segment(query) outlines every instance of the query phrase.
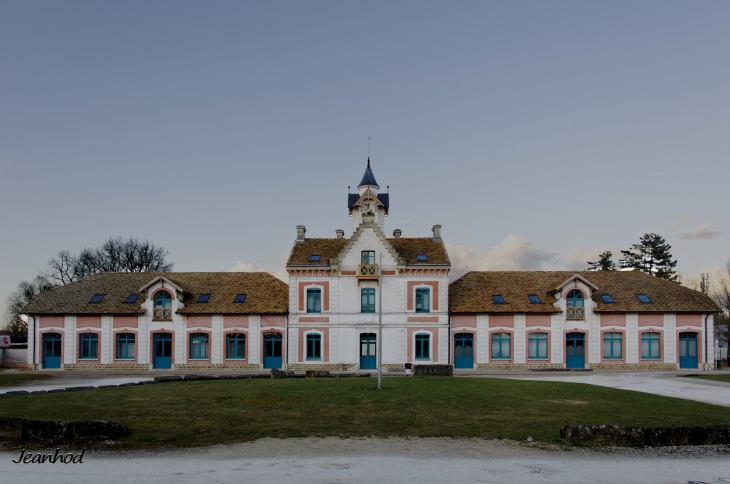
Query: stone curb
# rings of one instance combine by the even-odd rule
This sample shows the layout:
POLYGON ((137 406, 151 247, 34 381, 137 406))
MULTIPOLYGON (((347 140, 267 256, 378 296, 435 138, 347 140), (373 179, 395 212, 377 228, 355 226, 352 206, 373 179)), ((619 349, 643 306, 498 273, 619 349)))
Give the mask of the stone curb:
POLYGON ((683 426, 645 427, 605 425, 590 425, 572 424, 564 427, 560 430, 561 439, 566 443, 572 445, 594 446, 641 447, 648 446, 652 447, 671 446, 704 445, 725 445, 730 444, 730 424, 722 424, 702 426, 683 426))
POLYGON ((0 417, 0 439, 4 439, 28 441, 37 441, 49 443, 65 441, 69 442, 98 439, 117 439, 131 435, 131 431, 126 425, 115 422, 100 420, 85 420, 68 422, 49 420, 34 420, 11 417, 0 417))

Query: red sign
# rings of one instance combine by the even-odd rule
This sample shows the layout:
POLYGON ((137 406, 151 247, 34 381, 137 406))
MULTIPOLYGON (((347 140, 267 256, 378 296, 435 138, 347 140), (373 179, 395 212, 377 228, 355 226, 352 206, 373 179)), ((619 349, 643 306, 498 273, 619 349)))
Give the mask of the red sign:
POLYGON ((0 348, 9 348, 11 345, 10 336, 6 335, 0 335, 0 348))

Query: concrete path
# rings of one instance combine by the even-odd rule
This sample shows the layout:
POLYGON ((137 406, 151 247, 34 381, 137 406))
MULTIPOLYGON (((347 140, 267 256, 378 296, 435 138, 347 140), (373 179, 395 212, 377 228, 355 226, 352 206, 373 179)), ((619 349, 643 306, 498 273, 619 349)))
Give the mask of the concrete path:
POLYGON ((4 483, 109 483, 268 483, 462 483, 471 482, 494 483, 640 483, 644 484, 701 482, 710 483, 730 482, 730 467, 727 453, 716 453, 708 457, 700 455, 641 455, 609 454, 584 451, 544 450, 521 447, 513 443, 470 439, 329 439, 272 439, 228 447, 154 454, 86 455, 83 464, 14 464, 20 453, 0 453, 0 474, 4 483))
POLYGON ((57 378, 50 380, 46 380, 34 381, 30 383, 12 386, 0 387, 0 394, 17 391, 45 391, 62 388, 86 386, 118 385, 126 383, 138 383, 142 381, 152 381, 154 378, 150 376, 118 376, 116 377, 87 377, 75 378, 71 377, 57 378))
POLYGON ((671 397, 686 399, 701 402, 730 407, 730 386, 725 383, 679 376, 673 373, 652 372, 638 373, 566 373, 542 375, 538 373, 527 375, 490 375, 490 377, 515 379, 580 383, 642 392, 671 397))

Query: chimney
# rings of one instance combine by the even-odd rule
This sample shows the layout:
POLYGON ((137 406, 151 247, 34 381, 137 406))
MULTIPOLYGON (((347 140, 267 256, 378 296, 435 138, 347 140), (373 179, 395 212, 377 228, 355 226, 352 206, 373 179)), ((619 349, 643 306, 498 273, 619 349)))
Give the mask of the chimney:
POLYGON ((335 231, 337 232, 336 233, 337 239, 343 239, 344 237, 344 230, 339 229, 335 231))
POLYGON ((301 225, 297 225, 297 237, 296 241, 299 242, 304 242, 305 240, 305 236, 306 230, 305 226, 301 225))
POLYGON ((433 237, 433 241, 436 242, 442 242, 441 233, 441 225, 435 225, 432 227, 433 237))
POLYGON ((396 229, 393 231, 393 235, 395 239, 399 239, 401 237, 402 231, 401 229, 396 229))

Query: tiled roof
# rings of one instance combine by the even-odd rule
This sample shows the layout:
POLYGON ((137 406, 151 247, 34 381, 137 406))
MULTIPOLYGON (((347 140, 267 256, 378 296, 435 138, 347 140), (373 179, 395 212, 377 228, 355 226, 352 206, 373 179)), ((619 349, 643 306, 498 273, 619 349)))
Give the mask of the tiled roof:
POLYGON ((37 297, 23 310, 27 314, 140 314, 144 312, 140 306, 145 300, 139 289, 158 276, 163 276, 184 290, 184 306, 178 312, 182 314, 233 314, 286 313, 288 306, 288 285, 268 273, 226 272, 171 272, 169 273, 101 273, 53 290, 37 297), (209 302, 205 304, 196 304, 198 297, 201 293, 212 293, 209 302), (246 301, 242 304, 233 303, 234 296, 239 293, 247 293, 246 301), (106 294, 99 304, 89 304, 90 299, 96 294, 106 294), (130 294, 140 294, 138 300, 131 304, 123 303, 130 294))
MULTIPOLYGON (((442 242, 434 242, 432 238, 390 238, 386 240, 394 247, 400 257, 405 258, 408 265, 450 264, 446 248, 442 242), (416 254, 427 254, 428 261, 416 261, 416 254)), ((287 265, 329 265, 330 259, 338 256, 349 239, 325 238, 309 238, 302 242, 296 241, 287 265), (310 255, 320 255, 320 261, 310 262, 310 255)))
POLYGON ((451 313, 542 313, 561 312, 551 304, 555 302, 553 292, 557 286, 565 282, 574 275, 578 274, 599 288, 592 296, 593 301, 597 302, 596 312, 675 312, 688 313, 715 312, 720 310, 709 297, 699 292, 669 281, 637 271, 594 271, 570 272, 566 271, 544 272, 539 271, 509 272, 487 271, 489 272, 470 272, 449 285, 449 305, 451 313), (652 304, 642 304, 635 295, 644 292, 652 300, 652 304), (506 304, 493 304, 492 294, 503 294, 506 304), (543 304, 530 304, 527 294, 538 294, 543 304), (612 304, 605 304, 600 297, 601 293, 609 294, 616 303, 612 304))

